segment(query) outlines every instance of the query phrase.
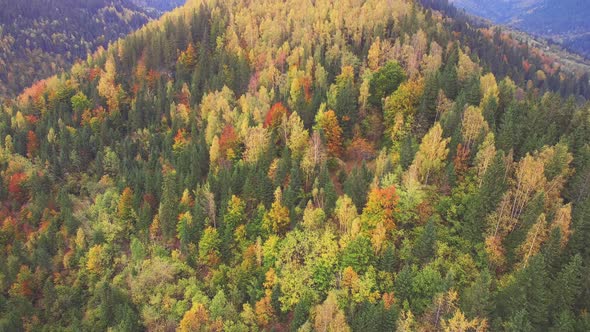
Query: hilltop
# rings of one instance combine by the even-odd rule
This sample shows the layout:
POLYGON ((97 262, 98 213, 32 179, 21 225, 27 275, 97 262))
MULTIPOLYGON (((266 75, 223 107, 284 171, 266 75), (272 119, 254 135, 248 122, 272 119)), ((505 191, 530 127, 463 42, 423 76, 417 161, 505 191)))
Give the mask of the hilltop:
POLYGON ((97 51, 62 74, 41 80, 0 105, 0 314, 0 330, 105 331, 590 331, 590 190, 590 90, 588 74, 566 70, 557 59, 499 29, 478 25, 444 1, 372 0, 360 1, 240 0, 189 0, 186 4, 97 51))

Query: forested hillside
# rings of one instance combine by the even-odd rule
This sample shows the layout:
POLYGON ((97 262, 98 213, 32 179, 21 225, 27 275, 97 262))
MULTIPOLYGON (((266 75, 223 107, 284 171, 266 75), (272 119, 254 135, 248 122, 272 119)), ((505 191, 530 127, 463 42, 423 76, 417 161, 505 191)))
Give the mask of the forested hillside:
POLYGON ((21 331, 590 331, 590 119, 588 75, 563 71, 559 62, 497 30, 478 29, 444 2, 399 0, 284 0, 191 0, 185 5, 88 58, 63 75, 40 81, 0 107, 0 252, 0 331, 21 331))
POLYGON ((0 96, 14 96, 37 80, 46 78, 70 67, 75 60, 86 58, 88 52, 93 52, 100 46, 106 47, 110 42, 123 37, 137 29, 154 17, 128 0, 30 0, 24 1, 0 0, 0 96))

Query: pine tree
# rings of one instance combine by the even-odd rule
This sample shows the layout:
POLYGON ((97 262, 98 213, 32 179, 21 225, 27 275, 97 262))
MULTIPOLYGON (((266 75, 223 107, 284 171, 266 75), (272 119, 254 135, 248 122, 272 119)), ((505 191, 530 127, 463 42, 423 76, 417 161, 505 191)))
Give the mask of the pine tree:
POLYGON ((548 279, 546 274, 544 258, 540 253, 530 260, 526 268, 518 272, 515 281, 514 288, 507 295, 513 299, 510 300, 511 312, 516 312, 521 309, 526 311, 525 325, 527 320, 534 329, 539 329, 547 325, 548 321, 549 298, 548 289, 548 279), (519 290, 516 292, 513 290, 519 290))
POLYGON ((189 211, 181 214, 178 219, 178 222, 176 228, 176 236, 180 242, 181 249, 185 252, 188 252, 190 244, 195 240, 194 231, 194 222, 192 216, 189 211))
POLYGON ((310 296, 304 295, 302 299, 298 302, 293 311, 293 319, 290 327, 291 331, 297 331, 309 318, 313 302, 310 296))
POLYGON ((493 307, 493 301, 491 289, 492 277, 488 271, 484 270, 479 275, 473 284, 465 290, 460 299, 461 309, 470 317, 488 317, 492 311, 493 307))
POLYGON ((521 309, 514 312, 509 319, 504 325, 504 328, 509 331, 530 332, 535 331, 529 320, 528 315, 525 309, 521 309))
POLYGON ((558 316, 556 320, 553 325, 552 331, 577 331, 576 326, 576 321, 572 314, 572 312, 566 309, 560 311, 558 316))
POLYGON ((382 256, 380 257, 379 264, 379 270, 385 271, 391 273, 393 273, 396 269, 398 262, 397 258, 396 257, 395 247, 391 244, 386 247, 386 248, 383 252, 382 256))
POLYGON ((336 205, 336 200, 338 199, 338 195, 334 186, 334 184, 329 174, 327 167, 323 167, 320 173, 318 180, 318 187, 321 188, 320 191, 323 191, 323 207, 327 215, 333 212, 336 205))
POLYGON ((179 197, 177 191, 177 176, 175 170, 168 170, 164 175, 162 190, 162 196, 159 208, 159 217, 161 230, 163 235, 166 240, 169 240, 173 238, 175 234, 178 215, 178 207, 179 197))

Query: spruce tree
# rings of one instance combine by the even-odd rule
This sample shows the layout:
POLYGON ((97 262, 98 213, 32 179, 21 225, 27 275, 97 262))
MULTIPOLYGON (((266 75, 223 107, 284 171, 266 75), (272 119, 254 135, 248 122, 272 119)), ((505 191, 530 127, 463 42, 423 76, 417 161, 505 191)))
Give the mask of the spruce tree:
POLYGON ((424 89, 422 95, 420 99, 420 103, 418 111, 420 118, 424 119, 424 121, 427 126, 428 127, 436 121, 437 111, 437 104, 439 88, 439 79, 437 74, 431 74, 426 77, 424 85, 424 89))
POLYGON ((468 198, 468 203, 466 204, 467 210, 465 214, 465 223, 462 229, 466 238, 474 243, 482 242, 486 225, 484 221, 486 216, 496 208, 501 199, 503 194, 507 189, 506 169, 503 151, 499 151, 494 158, 491 164, 486 171, 483 178, 482 184, 477 193, 474 194, 468 198))
POLYGON ((554 320, 559 321, 561 312, 573 310, 574 309, 576 299, 579 295, 583 281, 582 269, 583 269, 581 256, 577 255, 557 274, 555 279, 552 281, 550 289, 551 291, 550 311, 554 316, 554 320))
POLYGON ((423 264, 433 258, 436 250, 436 227, 433 219, 431 218, 428 222, 420 235, 416 241, 413 249, 413 253, 415 257, 419 259, 423 264))

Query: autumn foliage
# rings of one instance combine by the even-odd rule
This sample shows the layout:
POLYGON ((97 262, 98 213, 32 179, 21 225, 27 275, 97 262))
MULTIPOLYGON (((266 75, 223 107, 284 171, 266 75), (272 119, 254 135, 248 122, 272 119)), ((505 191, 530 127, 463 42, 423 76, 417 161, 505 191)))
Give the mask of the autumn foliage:
POLYGON ((382 223, 386 230, 390 231, 396 228, 395 216, 398 211, 398 204, 399 198, 396 192, 395 186, 391 186, 384 188, 376 188, 370 191, 366 207, 363 211, 363 215, 365 218, 367 227, 375 227, 378 223, 382 223))
POLYGON ((319 114, 317 118, 317 124, 321 129, 325 137, 326 142, 326 146, 330 155, 334 157, 339 157, 342 153, 342 139, 343 139, 342 135, 343 131, 339 124, 337 116, 333 110, 329 110, 319 114))
POLYGON ((238 151, 238 146, 240 142, 239 137, 238 137, 234 127, 230 125, 226 125, 223 130, 219 140, 220 151, 224 157, 225 155, 229 159, 233 158, 238 151))
POLYGON ((28 131, 27 136, 27 155, 29 158, 33 158, 37 153, 38 148, 39 150, 39 143, 36 134, 32 131, 28 131))
POLYGON ((285 116, 289 117, 288 116, 288 111, 286 107, 280 102, 273 105, 270 109, 266 115, 264 123, 264 128, 273 128, 279 125, 285 116))
POLYGON ((8 191, 10 195, 14 201, 20 203, 18 204, 22 204, 28 199, 28 194, 25 186, 28 178, 26 174, 21 172, 17 172, 19 173, 12 174, 9 181, 8 187, 8 191))

